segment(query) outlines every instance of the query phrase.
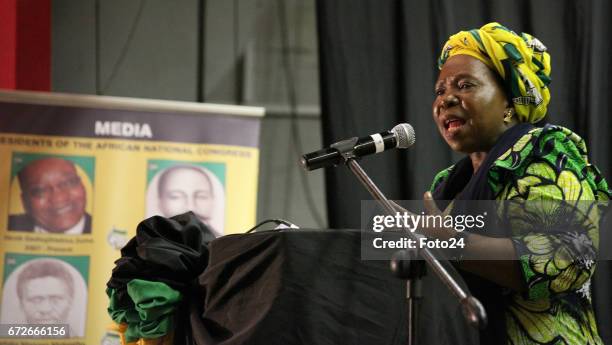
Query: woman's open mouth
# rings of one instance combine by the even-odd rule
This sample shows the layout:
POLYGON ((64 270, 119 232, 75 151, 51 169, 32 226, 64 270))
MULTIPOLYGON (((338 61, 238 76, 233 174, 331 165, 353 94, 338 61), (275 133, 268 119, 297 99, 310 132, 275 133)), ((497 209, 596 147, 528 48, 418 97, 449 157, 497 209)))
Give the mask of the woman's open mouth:
POLYGON ((458 131, 465 125, 466 121, 462 119, 456 118, 451 118, 444 121, 444 125, 445 131, 449 134, 454 134, 458 131))

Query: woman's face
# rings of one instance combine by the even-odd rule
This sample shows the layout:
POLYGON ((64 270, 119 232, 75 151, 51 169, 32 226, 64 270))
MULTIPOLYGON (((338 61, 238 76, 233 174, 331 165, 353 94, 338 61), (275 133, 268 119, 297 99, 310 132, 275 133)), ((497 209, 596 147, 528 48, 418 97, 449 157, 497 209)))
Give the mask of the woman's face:
POLYGON ((487 152, 495 143, 499 137, 508 127, 504 122, 504 112, 508 105, 507 98, 494 73, 482 61, 467 55, 455 55, 447 60, 440 72, 435 88, 436 97, 433 103, 433 118, 441 134, 449 146, 455 151, 466 153, 481 152, 487 152))

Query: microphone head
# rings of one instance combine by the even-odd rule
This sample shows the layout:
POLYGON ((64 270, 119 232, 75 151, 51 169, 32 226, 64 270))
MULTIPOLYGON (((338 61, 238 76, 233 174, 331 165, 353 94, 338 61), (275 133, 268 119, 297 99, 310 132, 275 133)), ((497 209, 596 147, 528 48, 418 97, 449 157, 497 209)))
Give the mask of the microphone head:
POLYGON ((406 123, 402 123, 395 126, 391 131, 396 136, 397 142, 397 148, 403 149, 407 148, 411 146, 415 143, 415 133, 413 128, 410 124, 406 123))

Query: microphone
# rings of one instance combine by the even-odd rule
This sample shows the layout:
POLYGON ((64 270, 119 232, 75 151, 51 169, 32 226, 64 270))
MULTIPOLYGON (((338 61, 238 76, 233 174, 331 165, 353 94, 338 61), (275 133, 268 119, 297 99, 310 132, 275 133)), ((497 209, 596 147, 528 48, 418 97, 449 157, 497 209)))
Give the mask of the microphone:
POLYGON ((344 160, 338 146, 345 145, 350 142, 352 146, 352 152, 354 156, 360 157, 378 153, 395 148, 403 149, 412 146, 415 142, 415 135, 413 127, 407 123, 402 123, 397 125, 389 131, 377 133, 366 137, 359 138, 355 137, 332 145, 327 148, 302 155, 300 162, 303 168, 310 171, 324 167, 338 165, 344 160))

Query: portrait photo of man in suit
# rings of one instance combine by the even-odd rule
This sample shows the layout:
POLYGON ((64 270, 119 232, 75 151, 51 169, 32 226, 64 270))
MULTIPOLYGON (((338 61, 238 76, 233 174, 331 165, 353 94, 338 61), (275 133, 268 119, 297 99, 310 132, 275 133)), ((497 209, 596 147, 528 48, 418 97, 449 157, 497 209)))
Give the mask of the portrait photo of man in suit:
POLYGON ((21 231, 72 235, 87 234, 91 233, 91 226, 92 220, 91 215, 86 212, 87 193, 74 162, 66 159, 55 157, 48 157, 32 161, 19 171, 17 176, 21 192, 21 200, 25 214, 9 215, 8 227, 10 231, 21 231))
POLYGON ((60 325, 69 325, 69 337, 83 337, 85 330, 85 320, 87 312, 87 284, 86 279, 88 257, 69 257, 70 262, 62 257, 29 256, 24 262, 15 262, 15 258, 20 261, 24 259, 26 255, 12 253, 8 255, 9 259, 5 262, 4 269, 10 272, 4 279, 0 307, 0 324, 60 325), (79 268, 86 270, 82 272, 77 269, 76 263, 86 263, 79 268))
POLYGON ((222 183, 213 171, 199 164, 182 162, 173 162, 175 163, 158 170, 149 183, 147 194, 147 216, 158 215, 170 217, 190 211, 194 213, 201 222, 205 224, 213 237, 221 237, 224 233, 225 199, 224 187, 222 183))

